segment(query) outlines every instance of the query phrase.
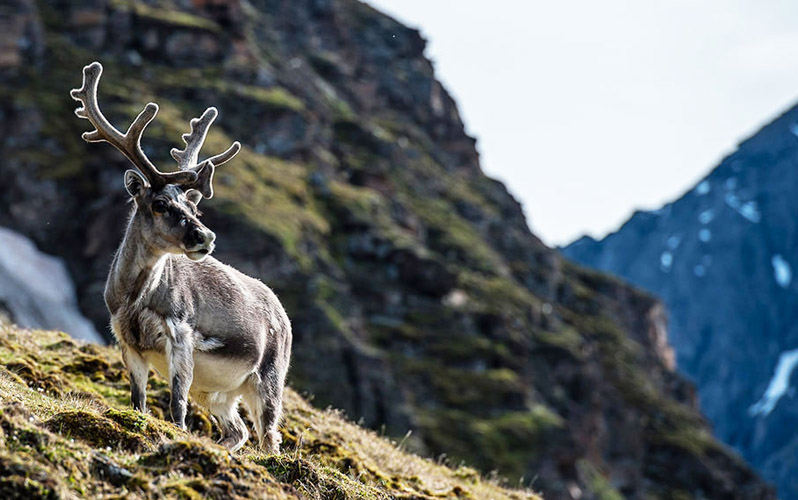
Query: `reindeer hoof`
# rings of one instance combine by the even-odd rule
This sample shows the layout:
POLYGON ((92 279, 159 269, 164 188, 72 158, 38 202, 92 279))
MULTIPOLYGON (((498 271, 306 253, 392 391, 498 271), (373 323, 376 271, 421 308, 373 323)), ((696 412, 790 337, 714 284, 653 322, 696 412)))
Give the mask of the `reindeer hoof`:
POLYGON ((267 432, 264 438, 260 444, 261 449, 265 452, 269 454, 280 454, 280 447, 282 440, 282 435, 276 430, 271 431, 267 432))
POLYGON ((243 439, 239 437, 231 437, 222 439, 217 443, 228 449, 231 454, 238 451, 245 443, 248 437, 244 436, 243 439))

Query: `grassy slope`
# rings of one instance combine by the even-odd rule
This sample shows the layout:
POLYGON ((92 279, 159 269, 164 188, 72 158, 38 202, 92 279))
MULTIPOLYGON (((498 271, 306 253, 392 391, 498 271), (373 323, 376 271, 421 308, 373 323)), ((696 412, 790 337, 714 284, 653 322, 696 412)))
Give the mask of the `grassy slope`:
POLYGON ((23 330, 3 324, 0 335, 0 498, 256 498, 371 499, 394 498, 418 499, 453 498, 537 499, 533 493, 507 489, 478 475, 474 470, 463 466, 453 469, 402 451, 402 447, 347 421, 337 412, 316 410, 289 388, 286 399, 286 418, 282 427, 284 454, 267 456, 249 447, 233 456, 212 442, 217 431, 205 414, 193 407, 189 434, 160 419, 168 399, 168 390, 162 378, 151 377, 148 399, 154 415, 145 416, 128 408, 127 380, 117 349, 80 344, 61 332, 23 330))

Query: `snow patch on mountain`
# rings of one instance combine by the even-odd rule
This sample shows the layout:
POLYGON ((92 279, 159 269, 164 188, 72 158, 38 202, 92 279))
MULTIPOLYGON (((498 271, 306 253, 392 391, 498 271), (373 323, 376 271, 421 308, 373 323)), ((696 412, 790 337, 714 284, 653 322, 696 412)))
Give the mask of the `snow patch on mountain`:
POLYGON ((778 285, 786 289, 791 283, 792 275, 791 266, 781 255, 777 254, 772 257, 771 261, 774 272, 774 277, 778 285))
POLYGON ((666 251, 661 254, 660 258, 660 262, 662 270, 667 272, 671 269, 673 262, 673 256, 671 252, 666 251))
POLYGON ((779 358, 778 364, 765 392, 760 400, 749 408, 749 414, 752 416, 767 416, 775 407, 778 402, 785 394, 789 388, 790 378, 798 362, 798 349, 782 352, 779 358))

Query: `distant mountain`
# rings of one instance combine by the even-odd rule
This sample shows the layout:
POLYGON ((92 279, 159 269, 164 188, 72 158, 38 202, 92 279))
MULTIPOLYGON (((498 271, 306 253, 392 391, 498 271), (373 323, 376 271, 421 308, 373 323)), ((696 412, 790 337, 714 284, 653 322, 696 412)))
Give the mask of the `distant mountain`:
POLYGON ((636 213, 616 232, 599 241, 585 236, 561 250, 564 255, 586 266, 612 272, 663 298, 670 316, 669 336, 676 353, 678 369, 697 383, 701 407, 712 422, 718 437, 741 452, 765 477, 777 483, 782 500, 798 500, 798 345, 798 138, 798 107, 794 107, 739 145, 738 149, 722 161, 708 176, 680 198, 656 211, 636 213))
MULTIPOLYGON (((400 438, 413 429, 403 445, 429 456, 442 456, 534 485, 548 500, 667 499, 770 500, 776 495, 739 457, 713 439, 695 404, 693 387, 673 371, 660 302, 614 278, 572 265, 530 233, 520 206, 503 185, 482 174, 474 139, 466 135, 456 104, 436 78, 421 35, 356 0, 87 0, 79 2, 15 0, 0 7, 0 222, 32 239, 41 250, 64 259, 75 282, 82 312, 104 332, 109 317, 102 300, 103 283, 130 210, 121 177, 130 164, 108 144, 85 144, 79 137, 90 125, 75 116, 68 89, 80 86, 82 65, 97 59, 105 65, 99 100, 112 122, 125 127, 148 100, 159 102, 160 112, 144 135, 143 147, 161 169, 174 169, 168 150, 178 144, 191 119, 213 104, 221 111, 206 140, 209 152, 238 139, 244 144, 240 155, 216 172, 214 198, 202 203, 203 220, 218 234, 216 256, 274 287, 292 318, 295 345, 289 382, 294 388, 314 395, 316 406, 333 405, 367 426, 400 438)), ((401 486, 394 475, 344 461, 335 464, 354 479, 370 477, 401 486)), ((427 489, 395 496, 411 498, 484 496, 427 489)))

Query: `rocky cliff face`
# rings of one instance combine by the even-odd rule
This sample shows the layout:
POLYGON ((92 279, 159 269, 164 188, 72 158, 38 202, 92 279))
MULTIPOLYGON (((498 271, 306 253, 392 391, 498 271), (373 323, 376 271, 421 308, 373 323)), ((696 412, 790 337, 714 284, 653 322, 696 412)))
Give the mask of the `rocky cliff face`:
POLYGON ((144 148, 164 169, 190 119, 212 104, 222 111, 207 141, 210 149, 238 138, 246 146, 235 161, 218 169, 215 199, 203 203, 204 220, 218 235, 217 257, 273 286, 289 310, 296 334, 291 385, 314 394, 316 404, 340 406, 352 417, 397 436, 414 429, 409 445, 425 453, 446 456, 515 478, 524 476, 549 498, 773 498, 773 494, 744 464, 710 437, 690 385, 673 372, 660 303, 620 282, 570 265, 528 231, 520 206, 501 184, 482 175, 473 139, 465 134, 454 102, 435 78, 420 35, 355 0, 138 2, 96 0, 77 3, 42 1, 35 5, 20 0, 8 24, 27 27, 29 44, 0 41, 17 50, 1 74, 0 220, 34 239, 45 250, 65 258, 75 279, 83 311, 101 327, 108 319, 100 294, 112 254, 120 239, 128 210, 120 178, 127 164, 109 145, 86 145, 78 138, 86 125, 73 116, 68 90, 79 85, 81 66, 98 58, 105 66, 100 98, 114 123, 128 123, 148 100, 158 101, 162 111, 147 131, 144 148))
POLYGON ((676 351, 679 369, 696 382, 702 409, 713 423, 716 434, 759 468, 767 478, 779 484, 781 499, 798 499, 798 458, 798 435, 793 424, 798 407, 793 370, 798 360, 798 329, 794 320, 798 306, 798 286, 792 276, 798 262, 798 231, 795 226, 798 215, 798 108, 791 109, 744 142, 700 183, 681 198, 656 211, 636 213, 619 231, 598 242, 586 237, 565 248, 562 253, 586 265, 615 273, 664 298, 671 316, 670 337, 676 351))

